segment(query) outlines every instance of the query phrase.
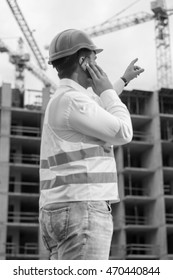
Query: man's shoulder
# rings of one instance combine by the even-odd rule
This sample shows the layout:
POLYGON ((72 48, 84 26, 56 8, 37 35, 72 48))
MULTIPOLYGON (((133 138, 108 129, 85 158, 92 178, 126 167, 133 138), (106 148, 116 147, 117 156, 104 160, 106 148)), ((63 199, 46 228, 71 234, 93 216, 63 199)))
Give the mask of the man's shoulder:
POLYGON ((62 96, 62 100, 64 99, 71 100, 71 101, 75 100, 78 101, 76 100, 83 101, 81 100, 86 101, 90 101, 92 100, 90 94, 87 93, 87 91, 85 92, 72 88, 70 88, 66 89, 63 93, 58 94, 59 97, 62 96))

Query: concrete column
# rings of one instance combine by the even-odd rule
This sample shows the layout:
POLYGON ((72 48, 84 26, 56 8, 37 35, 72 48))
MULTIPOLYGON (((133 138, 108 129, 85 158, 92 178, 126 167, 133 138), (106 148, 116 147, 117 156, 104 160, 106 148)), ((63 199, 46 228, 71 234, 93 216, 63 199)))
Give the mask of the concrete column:
POLYGON ((163 185, 163 181, 162 158, 162 150, 160 138, 160 126, 159 107, 158 92, 154 92, 152 96, 152 106, 153 118, 151 126, 151 132, 153 136, 154 141, 154 145, 150 154, 148 166, 152 169, 154 169, 154 174, 151 181, 153 183, 150 190, 151 192, 151 196, 156 199, 152 206, 152 215, 149 217, 153 220, 151 221, 153 225, 157 226, 156 234, 153 239, 154 244, 159 247, 159 259, 167 259, 167 246, 166 242, 167 238, 166 234, 165 209, 165 205, 163 185))
MULTIPOLYGON (((41 129, 42 129, 44 117, 44 113, 50 98, 50 89, 48 88, 43 88, 42 95, 42 108, 41 125, 41 129)), ((39 253, 39 259, 41 260, 45 260, 49 259, 49 254, 45 247, 44 246, 40 231, 39 229, 38 235, 38 239, 39 253)))
POLYGON ((124 196, 124 176, 123 172, 124 168, 123 151, 123 147, 118 147, 115 151, 115 155, 117 168, 118 176, 118 188, 119 192, 120 202, 115 205, 112 206, 112 210, 114 224, 115 228, 117 227, 119 228, 118 232, 116 229, 114 232, 112 240, 112 245, 116 247, 114 251, 112 250, 116 258, 121 259, 125 259, 125 256, 126 250, 124 246, 126 243, 126 239, 124 227, 125 219, 124 200, 123 202, 124 196), (117 250, 116 248, 117 245, 117 250))
POLYGON ((0 259, 5 259, 5 248, 7 233, 8 209, 8 198, 9 176, 9 160, 10 142, 9 133, 10 135, 11 117, 11 108, 10 110, 11 105, 12 93, 11 89, 10 84, 3 84, 2 89, 1 107, 2 107, 1 111, 0 122, 0 203, 1 207, 0 216, 0 259))
POLYGON ((46 111, 45 110, 47 105, 50 98, 50 89, 48 88, 43 88, 42 95, 42 110, 46 111))
POLYGON ((42 95, 42 109, 41 124, 41 129, 42 131, 44 117, 44 113, 50 98, 50 92, 49 88, 43 88, 42 95))

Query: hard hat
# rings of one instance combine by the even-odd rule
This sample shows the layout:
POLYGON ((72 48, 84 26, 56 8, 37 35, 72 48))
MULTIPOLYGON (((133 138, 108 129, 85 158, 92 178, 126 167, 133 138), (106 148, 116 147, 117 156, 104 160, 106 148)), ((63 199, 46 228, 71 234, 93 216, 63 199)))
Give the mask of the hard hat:
POLYGON ((52 41, 49 48, 49 59, 48 63, 51 64, 54 60, 65 57, 71 55, 75 53, 80 49, 85 48, 98 53, 104 50, 102 49, 98 49, 91 40, 89 36, 84 32, 79 30, 73 29, 69 29, 64 31, 63 31, 55 36, 55 37, 52 41))

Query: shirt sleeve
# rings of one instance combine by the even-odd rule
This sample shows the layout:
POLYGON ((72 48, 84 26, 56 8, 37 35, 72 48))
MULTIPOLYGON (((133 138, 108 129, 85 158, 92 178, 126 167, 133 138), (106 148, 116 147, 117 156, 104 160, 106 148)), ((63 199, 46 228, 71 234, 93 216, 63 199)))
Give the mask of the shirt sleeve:
POLYGON ((70 96, 70 107, 68 117, 68 124, 70 128, 75 130, 85 135, 94 137, 107 143, 114 145, 121 145, 130 142, 133 134, 132 129, 131 118, 126 106, 122 102, 114 90, 107 90, 102 93, 100 97, 103 104, 104 104, 104 108, 103 108, 88 96, 79 92, 70 96))
POLYGON ((114 89, 119 96, 121 94, 123 90, 125 85, 124 81, 120 78, 113 84, 114 89))

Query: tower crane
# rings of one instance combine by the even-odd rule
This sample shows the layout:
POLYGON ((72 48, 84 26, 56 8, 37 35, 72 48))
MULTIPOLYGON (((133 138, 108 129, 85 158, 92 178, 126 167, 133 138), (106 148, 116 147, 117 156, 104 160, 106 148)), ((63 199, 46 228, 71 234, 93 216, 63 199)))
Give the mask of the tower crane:
POLYGON ((19 52, 15 52, 12 50, 0 39, 0 52, 5 52, 9 54, 10 62, 15 65, 16 72, 15 79, 16 77, 15 83, 16 81, 16 87, 19 88, 19 89, 22 93, 24 90, 23 85, 24 87, 24 70, 26 69, 29 71, 42 82, 46 87, 50 87, 50 91, 54 92, 55 91, 57 87, 55 83, 49 79, 44 71, 38 68, 29 62, 30 59, 29 54, 23 53, 22 48, 22 41, 20 37, 19 42, 19 47, 20 51, 19 52))
POLYGON ((37 61, 39 66, 42 70, 46 70, 47 69, 45 60, 34 38, 33 33, 30 29, 26 21, 16 0, 7 0, 7 2, 18 24, 29 45, 37 61))
POLYGON ((102 35, 129 27, 146 22, 153 20, 155 20, 155 41, 156 45, 157 77, 157 86, 159 90, 162 86, 168 88, 173 87, 172 69, 171 62, 170 34, 169 29, 169 16, 173 13, 173 9, 169 10, 166 10, 166 6, 164 0, 151 1, 151 9, 153 14, 143 12, 135 14, 121 18, 113 17, 100 24, 91 27, 84 30, 86 32, 92 37, 94 37, 102 35))
POLYGON ((9 55, 9 59, 11 63, 15 65, 15 87, 19 89, 21 93, 24 93, 24 70, 26 69, 29 71, 42 82, 43 82, 44 86, 48 87, 50 88, 50 92, 54 92, 55 91, 57 87, 55 83, 49 79, 44 70, 46 70, 46 63, 44 58, 40 50, 26 21, 19 6, 18 5, 16 0, 7 0, 7 2, 15 18, 31 49, 38 63, 39 67, 39 69, 30 62, 30 56, 28 53, 24 53, 23 46, 23 42, 22 38, 19 39, 18 44, 18 50, 19 51, 15 52, 12 50, 0 39, 0 52, 7 52, 9 55))

